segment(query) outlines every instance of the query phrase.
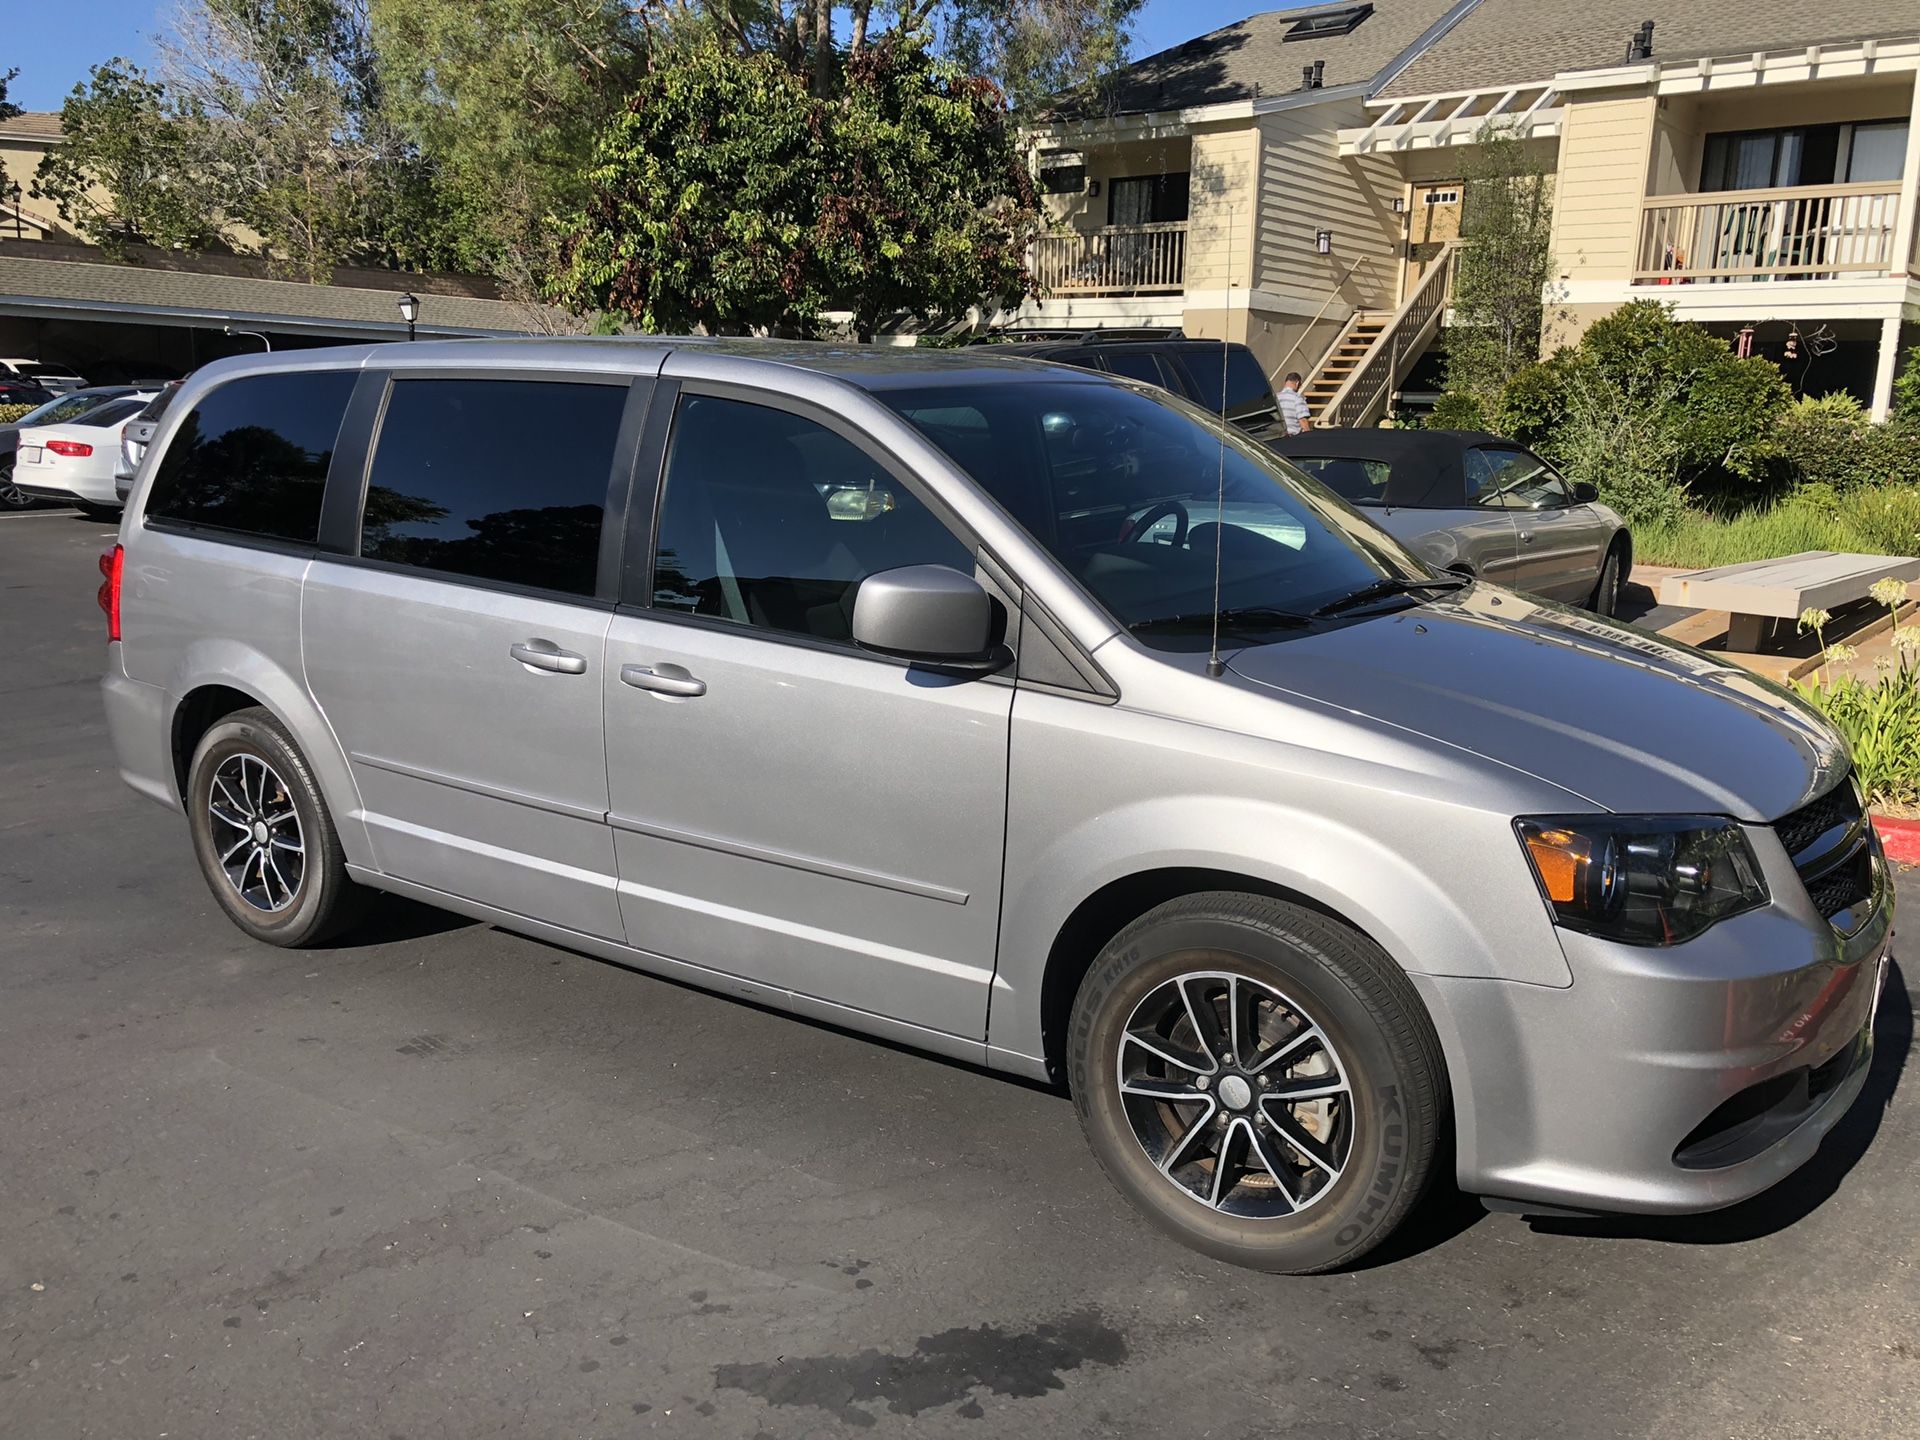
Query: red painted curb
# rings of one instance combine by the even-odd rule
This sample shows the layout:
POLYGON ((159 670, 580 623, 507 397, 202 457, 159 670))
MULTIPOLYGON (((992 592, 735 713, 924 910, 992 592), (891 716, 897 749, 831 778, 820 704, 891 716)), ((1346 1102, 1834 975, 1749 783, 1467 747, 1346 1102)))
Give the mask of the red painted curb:
POLYGON ((1896 862, 1907 865, 1920 865, 1920 821, 1896 818, 1874 813, 1872 820, 1887 856, 1896 862))

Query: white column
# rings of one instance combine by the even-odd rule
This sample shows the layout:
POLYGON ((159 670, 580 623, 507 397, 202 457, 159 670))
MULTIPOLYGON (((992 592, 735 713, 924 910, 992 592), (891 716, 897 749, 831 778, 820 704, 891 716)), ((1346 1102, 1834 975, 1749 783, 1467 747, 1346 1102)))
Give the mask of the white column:
POLYGON ((1897 313, 1881 319, 1881 331, 1871 403, 1870 418, 1876 423, 1886 420, 1890 411, 1899 358, 1901 320, 1897 313))
POLYGON ((1920 207, 1920 73, 1916 73, 1910 109, 1910 120, 1901 194, 1893 237, 1893 252, 1890 258, 1890 273, 1895 276, 1907 276, 1912 258, 1917 211, 1920 207))

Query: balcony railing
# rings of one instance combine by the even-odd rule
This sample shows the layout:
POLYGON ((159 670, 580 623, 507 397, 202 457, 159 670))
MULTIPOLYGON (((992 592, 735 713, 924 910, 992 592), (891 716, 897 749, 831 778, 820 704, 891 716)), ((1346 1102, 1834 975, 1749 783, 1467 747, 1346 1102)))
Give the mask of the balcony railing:
POLYGON ((1635 283, 1674 284, 1891 274, 1899 264, 1892 252, 1901 197, 1898 183, 1868 183, 1795 188, 1757 189, 1647 198, 1644 202, 1635 283))
POLYGON ((1033 271, 1042 293, 1115 296, 1178 293, 1183 291, 1187 222, 1182 221, 1130 226, 1113 226, 1090 232, 1061 232, 1039 236, 1034 244, 1033 271))

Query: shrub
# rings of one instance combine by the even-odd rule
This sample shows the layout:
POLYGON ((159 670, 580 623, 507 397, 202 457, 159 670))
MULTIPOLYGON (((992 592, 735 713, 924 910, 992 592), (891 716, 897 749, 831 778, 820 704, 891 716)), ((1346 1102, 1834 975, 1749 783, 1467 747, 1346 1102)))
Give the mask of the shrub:
POLYGON ((1495 424, 1500 433, 1528 445, 1538 447, 1557 427, 1564 416, 1566 404, 1566 366, 1558 362, 1540 362, 1521 368, 1510 379, 1500 398, 1495 424))
POLYGON ((1782 479, 1790 485, 1826 487, 1836 494, 1864 485, 1920 485, 1920 429, 1900 424, 1874 425, 1863 407, 1850 394, 1836 393, 1817 398, 1803 398, 1787 408, 1777 422, 1773 444, 1782 479))
POLYGON ((0 424, 12 424, 23 417, 38 406, 23 404, 0 404, 0 424))
POLYGON ((1425 423, 1427 428, 1459 430, 1479 430, 1487 428, 1487 418, 1478 399, 1466 392, 1448 391, 1439 398, 1425 423))
POLYGON ((1908 806, 1920 801, 1920 683, 1911 669, 1904 665, 1881 674, 1872 683, 1844 675, 1825 685, 1795 681, 1794 690, 1822 711, 1848 739, 1857 773, 1874 804, 1908 806))
POLYGON ((1898 423, 1920 428, 1920 346, 1914 346, 1907 351, 1902 369, 1895 378, 1891 418, 1898 423))

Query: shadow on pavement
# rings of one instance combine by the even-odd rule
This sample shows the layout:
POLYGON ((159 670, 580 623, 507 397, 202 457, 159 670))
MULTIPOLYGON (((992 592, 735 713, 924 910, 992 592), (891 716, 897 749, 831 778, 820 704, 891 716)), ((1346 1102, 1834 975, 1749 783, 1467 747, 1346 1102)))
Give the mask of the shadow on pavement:
POLYGON ((1828 1134, 1814 1158, 1772 1189, 1733 1207, 1700 1215, 1677 1217, 1620 1216, 1595 1219, 1532 1219, 1529 1223, 1537 1232, 1604 1238, 1628 1238, 1689 1245, 1741 1244, 1792 1227, 1830 1199, 1871 1146, 1896 1093, 1912 1046, 1915 1014, 1900 965, 1890 966, 1875 1025, 1875 1050, 1866 1085, 1840 1123, 1828 1134))
POLYGON ((420 939, 472 926, 478 923, 470 918, 395 895, 382 893, 376 896, 371 913, 344 935, 317 947, 321 949, 356 949, 420 939))

